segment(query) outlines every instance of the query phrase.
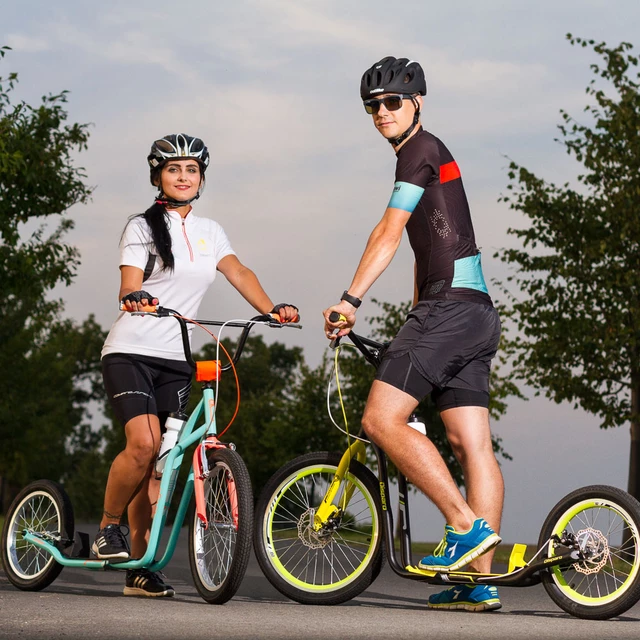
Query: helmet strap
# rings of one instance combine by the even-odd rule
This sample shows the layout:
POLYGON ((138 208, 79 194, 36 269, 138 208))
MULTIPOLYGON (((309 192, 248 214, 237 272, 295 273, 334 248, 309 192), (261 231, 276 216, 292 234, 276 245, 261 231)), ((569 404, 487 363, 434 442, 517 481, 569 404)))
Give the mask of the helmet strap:
POLYGON ((388 142, 394 146, 398 146, 408 138, 411 134, 415 128, 419 121, 420 115, 420 108, 419 104, 413 95, 411 98, 415 108, 414 118, 412 123, 408 129, 398 137, 393 139, 389 138, 388 142))
POLYGON ((161 192, 156 199, 156 203, 166 206, 175 207, 180 207, 189 205, 200 197, 200 191, 192 198, 187 200, 181 201, 174 200, 168 198, 161 192))

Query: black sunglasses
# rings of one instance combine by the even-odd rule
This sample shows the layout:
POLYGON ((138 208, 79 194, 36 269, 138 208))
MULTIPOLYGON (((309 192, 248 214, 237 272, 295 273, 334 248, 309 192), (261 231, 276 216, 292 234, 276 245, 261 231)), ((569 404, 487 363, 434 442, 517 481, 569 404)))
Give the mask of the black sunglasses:
POLYGON ((378 98, 366 100, 363 103, 365 110, 368 114, 376 115, 379 112, 381 103, 389 111, 395 111, 401 108, 403 99, 413 99, 413 96, 409 94, 394 94, 378 98))

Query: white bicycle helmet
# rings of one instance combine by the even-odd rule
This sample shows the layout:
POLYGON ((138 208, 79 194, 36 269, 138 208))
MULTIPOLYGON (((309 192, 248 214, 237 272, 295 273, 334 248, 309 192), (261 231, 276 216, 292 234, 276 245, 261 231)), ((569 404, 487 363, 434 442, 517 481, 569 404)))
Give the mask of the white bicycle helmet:
POLYGON ((172 159, 188 159, 192 158, 198 161, 203 172, 204 172, 209 163, 209 153, 207 148, 203 141, 199 138, 180 133, 178 134, 171 134, 157 140, 152 144, 150 152, 147 159, 151 169, 155 169, 161 166, 165 162, 172 159))

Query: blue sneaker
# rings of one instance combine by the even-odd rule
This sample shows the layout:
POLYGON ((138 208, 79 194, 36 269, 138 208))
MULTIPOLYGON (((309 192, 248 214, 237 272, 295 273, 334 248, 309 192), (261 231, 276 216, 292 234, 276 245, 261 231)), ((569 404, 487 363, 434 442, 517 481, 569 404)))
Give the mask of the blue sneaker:
POLYGON ((466 565, 479 556, 501 543, 501 538, 495 533, 484 519, 478 518, 467 532, 458 532, 450 525, 445 525, 445 536, 432 555, 424 557, 419 563, 419 568, 437 572, 448 572, 455 571, 466 565))
POLYGON ((502 605, 498 596, 498 591, 495 586, 481 585, 458 585, 436 594, 431 595, 428 600, 428 607, 432 609, 459 610, 464 610, 474 612, 488 611, 500 609, 502 605))

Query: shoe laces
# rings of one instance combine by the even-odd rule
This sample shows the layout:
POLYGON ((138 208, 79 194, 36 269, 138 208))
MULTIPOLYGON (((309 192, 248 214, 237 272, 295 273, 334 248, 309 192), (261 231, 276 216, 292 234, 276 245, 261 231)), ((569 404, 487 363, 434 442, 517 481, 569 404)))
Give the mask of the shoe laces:
POLYGON ((434 551, 433 556, 436 557, 441 557, 445 555, 446 550, 448 542, 447 539, 447 531, 445 527, 445 535, 434 551))
POLYGON ((125 535, 129 533, 129 527, 126 525, 113 525, 105 527, 103 531, 103 535, 105 539, 109 542, 116 542, 123 543, 128 550, 128 543, 125 535), (126 528, 126 534, 122 532, 122 528, 126 528))

